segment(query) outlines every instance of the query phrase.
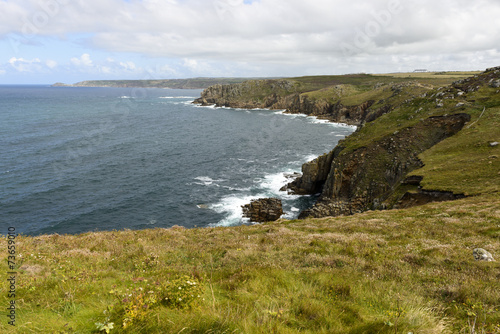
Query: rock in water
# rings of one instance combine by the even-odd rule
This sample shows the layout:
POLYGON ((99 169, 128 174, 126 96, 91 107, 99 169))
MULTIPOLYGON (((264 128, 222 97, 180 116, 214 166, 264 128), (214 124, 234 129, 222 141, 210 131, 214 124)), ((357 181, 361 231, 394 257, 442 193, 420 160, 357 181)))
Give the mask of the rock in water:
POLYGON ((480 261, 495 261, 491 253, 490 253, 484 249, 481 248, 477 248, 473 250, 473 255, 475 260, 480 261))
POLYGON ((274 221, 280 218, 283 213, 281 200, 276 198, 263 198, 261 199, 254 200, 249 204, 243 205, 243 216, 249 218, 253 222, 263 222, 274 221))

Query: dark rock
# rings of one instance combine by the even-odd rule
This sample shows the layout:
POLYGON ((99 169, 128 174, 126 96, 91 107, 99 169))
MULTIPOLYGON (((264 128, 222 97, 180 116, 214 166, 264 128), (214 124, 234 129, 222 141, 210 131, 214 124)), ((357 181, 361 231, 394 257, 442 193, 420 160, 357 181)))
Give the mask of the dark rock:
POLYGON ((342 146, 337 146, 334 150, 302 165, 302 176, 297 178, 286 186, 285 187, 289 194, 305 195, 306 194, 315 194, 321 192, 323 185, 329 174, 332 162, 339 154, 343 148, 342 146))
POLYGON ((293 189, 288 186, 292 184, 292 183, 302 176, 302 174, 300 173, 295 172, 293 173, 288 173, 284 174, 285 178, 292 181, 290 181, 290 182, 281 188, 280 187, 280 191, 286 191, 290 193, 294 193, 293 189))
POLYGON ((402 184, 409 185, 420 186, 420 184, 423 179, 423 177, 418 175, 413 175, 405 178, 402 182, 402 184))
POLYGON ((449 201, 454 200, 465 198, 465 195, 461 194, 453 194, 452 192, 440 191, 434 191, 420 190, 415 193, 406 192, 399 201, 393 208, 407 208, 422 205, 433 202, 449 201))
POLYGON ((243 205, 243 216, 249 218, 251 222, 263 222, 274 221, 280 218, 283 213, 281 200, 276 198, 261 198, 263 199, 252 200, 250 204, 243 205))

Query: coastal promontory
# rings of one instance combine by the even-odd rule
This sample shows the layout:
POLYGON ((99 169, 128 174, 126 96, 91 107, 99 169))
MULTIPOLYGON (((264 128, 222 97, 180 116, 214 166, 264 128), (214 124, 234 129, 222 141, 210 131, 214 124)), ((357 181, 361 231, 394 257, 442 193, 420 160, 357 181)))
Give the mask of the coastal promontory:
POLYGON ((357 74, 341 76, 307 77, 273 80, 256 80, 230 85, 215 85, 205 89, 194 103, 227 107, 283 109, 287 113, 300 113, 335 122, 356 125, 358 129, 329 152, 303 165, 301 175, 281 190, 294 194, 309 195, 320 194, 315 205, 300 214, 299 218, 349 215, 369 210, 397 208, 435 201, 456 199, 493 191, 498 183, 498 159, 493 159, 496 148, 487 144, 498 140, 498 132, 493 124, 497 124, 500 100, 497 84, 500 80, 500 68, 491 68, 481 73, 435 73, 396 75, 377 75, 357 74))

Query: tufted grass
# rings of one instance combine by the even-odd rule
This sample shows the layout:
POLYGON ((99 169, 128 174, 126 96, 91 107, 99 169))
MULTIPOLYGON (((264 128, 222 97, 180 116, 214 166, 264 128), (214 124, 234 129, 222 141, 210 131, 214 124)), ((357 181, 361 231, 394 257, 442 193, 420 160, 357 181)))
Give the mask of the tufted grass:
MULTIPOLYGON (((498 258, 500 253, 500 201, 498 193, 451 202, 444 202, 403 210, 368 212, 348 217, 287 221, 250 226, 220 228, 128 230, 70 235, 18 236, 17 241, 18 280, 17 285, 17 327, 8 326, 3 309, 0 331, 7 333, 98 333, 95 323, 107 321, 104 311, 121 304, 110 291, 120 289, 149 288, 158 282, 165 282, 183 274, 203 282, 203 301, 194 308, 177 308, 162 304, 148 310, 146 317, 123 330, 119 314, 111 317, 115 327, 110 333, 427 333, 468 333, 470 312, 474 311, 485 333, 497 333, 500 325, 500 267, 498 262, 476 262, 472 256, 473 248, 484 247, 498 258), (153 263, 148 262, 152 254, 158 260, 153 263)), ((7 305, 6 286, 2 284, 0 304, 7 305)), ((6 239, 0 241, 1 257, 6 258, 6 239)), ((4 268, 0 278, 5 283, 6 272, 4 268)))

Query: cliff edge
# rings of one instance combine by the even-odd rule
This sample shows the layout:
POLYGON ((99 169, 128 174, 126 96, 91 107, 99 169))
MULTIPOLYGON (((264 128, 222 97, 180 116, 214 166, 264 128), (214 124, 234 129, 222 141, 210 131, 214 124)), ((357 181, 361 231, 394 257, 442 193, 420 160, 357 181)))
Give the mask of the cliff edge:
POLYGON ((500 71, 500 67, 488 69, 482 73, 443 84, 442 78, 430 77, 416 79, 363 75, 331 77, 314 77, 251 81, 233 85, 218 85, 207 88, 194 103, 230 107, 284 109, 289 113, 302 113, 336 122, 358 125, 358 130, 341 142, 331 151, 302 166, 302 175, 282 189, 294 194, 320 194, 317 203, 311 208, 301 213, 299 218, 348 215, 369 210, 405 207, 433 201, 448 200, 474 195, 499 191, 499 171, 498 146, 488 144, 499 142, 500 71))
POLYGON ((214 105, 218 107, 247 108, 266 108, 276 110, 284 109, 288 113, 300 113, 336 122, 359 126, 374 120, 392 109, 392 105, 398 101, 401 96, 411 95, 429 90, 432 86, 411 80, 403 80, 396 78, 358 74, 359 75, 296 78, 269 80, 252 80, 241 83, 228 85, 215 85, 205 89, 193 103, 203 105, 214 105))

